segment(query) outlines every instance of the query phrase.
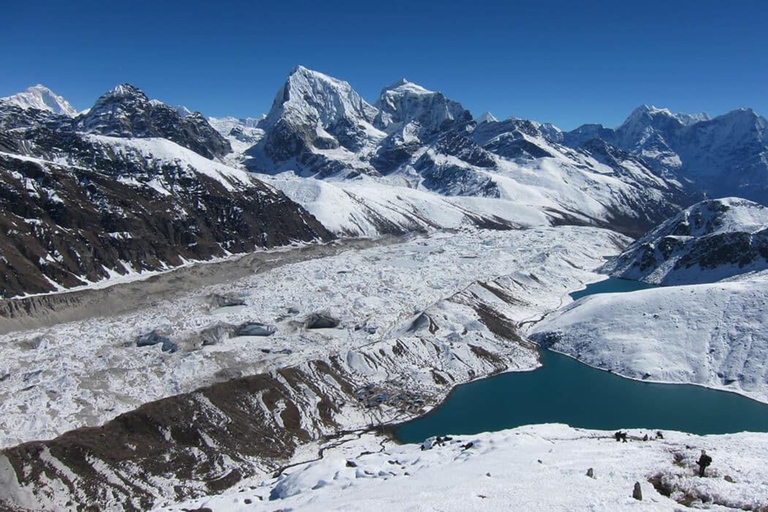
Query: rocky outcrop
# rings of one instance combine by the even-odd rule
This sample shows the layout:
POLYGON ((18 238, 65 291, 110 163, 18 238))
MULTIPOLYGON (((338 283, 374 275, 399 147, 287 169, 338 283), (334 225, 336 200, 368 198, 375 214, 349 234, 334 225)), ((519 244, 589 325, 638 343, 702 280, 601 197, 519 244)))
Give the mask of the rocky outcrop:
POLYGON ((74 128, 78 131, 120 137, 137 137, 141 138, 158 137, 170 140, 207 158, 221 157, 232 151, 229 142, 211 126, 198 111, 182 117, 177 109, 156 101, 150 101, 142 91, 129 84, 122 84, 100 97, 92 108, 74 121, 74 128))
POLYGON ((640 280, 654 284, 687 284, 711 282, 744 273, 768 268, 768 208, 747 200, 735 198, 725 198, 700 202, 666 221, 629 246, 623 253, 603 267, 603 271, 616 277, 640 280))
POLYGON ((285 83, 278 92, 269 114, 257 126, 265 132, 264 137, 246 153, 248 157, 245 163, 250 169, 262 172, 274 172, 291 168, 302 174, 328 176, 353 171, 369 173, 376 171, 356 154, 380 141, 386 135, 372 126, 377 110, 361 98, 347 83, 300 66, 292 71, 285 83), (335 149, 339 154, 327 155, 322 152, 335 149))

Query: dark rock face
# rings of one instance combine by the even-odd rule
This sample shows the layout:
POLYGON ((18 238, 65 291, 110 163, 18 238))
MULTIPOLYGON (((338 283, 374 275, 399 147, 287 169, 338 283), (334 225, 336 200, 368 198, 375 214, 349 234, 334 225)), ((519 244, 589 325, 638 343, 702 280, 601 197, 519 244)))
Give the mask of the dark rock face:
POLYGON ((516 160, 531 160, 539 158, 555 156, 547 150, 526 138, 548 138, 532 121, 514 119, 497 122, 487 122, 477 125, 471 136, 474 141, 488 151, 500 156, 516 160))
POLYGON ((235 297, 227 296, 217 294, 213 294, 208 297, 208 301, 212 308, 217 308, 239 306, 245 305, 245 302, 241 299, 235 297))
POLYGON ((207 158, 221 157, 232 151, 229 142, 214 129, 199 112, 182 117, 175 108, 158 102, 150 101, 142 91, 129 84, 123 84, 99 98, 94 106, 85 114, 78 117, 74 122, 75 129, 79 131, 119 137, 158 137, 170 140, 207 158))
MULTIPOLYGON (((180 265, 185 260, 202 260, 286 244, 296 240, 330 240, 333 236, 309 214, 286 197, 247 175, 213 175, 179 159, 149 156, 130 146, 114 146, 87 135, 56 127, 57 117, 40 116, 46 122, 26 129, 0 130, 0 145, 13 155, 0 155, 0 295, 7 298, 24 294, 50 292, 101 280, 115 274, 164 269, 180 265)), ((171 152, 185 151, 166 141, 157 141, 158 148, 171 152)))
POLYGON ((472 140, 460 133, 455 131, 451 131, 446 133, 439 138, 434 150, 440 153, 458 158, 472 165, 483 168, 491 168, 495 167, 496 163, 492 155, 476 144, 472 140))
POLYGON ((448 164, 439 164, 429 153, 425 153, 413 166, 418 171, 424 179, 422 183, 425 188, 446 195, 462 195, 492 197, 499 197, 499 192, 496 183, 488 176, 480 175, 466 167, 448 164))

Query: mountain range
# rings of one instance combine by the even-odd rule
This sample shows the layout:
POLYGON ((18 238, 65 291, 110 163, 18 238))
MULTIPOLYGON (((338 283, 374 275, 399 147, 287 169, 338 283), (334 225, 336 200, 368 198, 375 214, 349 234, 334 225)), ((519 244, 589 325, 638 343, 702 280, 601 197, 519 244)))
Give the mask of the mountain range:
POLYGON ((384 88, 375 103, 369 103, 346 82, 300 66, 293 70, 277 93, 270 111, 260 118, 208 118, 189 109, 152 100, 134 85, 122 84, 100 97, 91 108, 78 113, 66 100, 40 85, 0 100, 0 205, 3 221, 0 295, 8 297, 82 286, 119 275, 169 268, 183 263, 297 241, 327 240, 335 236, 372 236, 472 226, 499 229, 565 224, 600 226, 635 237, 705 197, 736 195, 764 203, 768 200, 768 136, 765 119, 747 108, 716 117, 681 114, 643 105, 616 129, 587 124, 567 133, 552 125, 514 118, 498 120, 488 113, 476 118, 458 102, 403 79, 384 88))

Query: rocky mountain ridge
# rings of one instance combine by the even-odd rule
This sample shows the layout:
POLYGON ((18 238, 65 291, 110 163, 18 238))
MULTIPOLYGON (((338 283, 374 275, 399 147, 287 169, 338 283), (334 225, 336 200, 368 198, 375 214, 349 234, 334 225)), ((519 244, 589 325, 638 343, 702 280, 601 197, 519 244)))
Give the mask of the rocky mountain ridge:
POLYGON ((604 266, 603 270, 615 277, 640 280, 653 284, 689 284, 711 282, 748 272, 768 269, 768 208, 754 202, 737 198, 726 198, 700 202, 679 213, 631 244, 622 254, 604 266))
MULTIPOLYGON (((293 71, 277 95, 269 114, 257 127, 265 133, 260 140, 244 152, 242 162, 252 172, 273 175, 292 170, 297 176, 329 180, 344 190, 344 181, 367 179, 386 185, 398 184, 444 196, 506 200, 553 216, 558 222, 590 224, 611 227, 625 233, 639 234, 700 197, 694 186, 664 170, 653 170, 640 158, 623 153, 621 158, 604 158, 596 147, 570 148, 557 141, 563 134, 554 126, 514 119, 499 121, 486 117, 479 124, 461 104, 404 79, 384 88, 375 104, 369 104, 345 82, 300 66, 293 71)), ((493 205, 493 215, 507 207, 492 201, 473 214, 488 218, 488 205, 493 205)), ((374 191, 360 200, 367 204, 378 200, 374 191)))
POLYGON ((13 102, 0 101, 0 207, 3 229, 0 238, 0 295, 4 297, 59 291, 119 276, 172 268, 186 261, 203 260, 297 241, 330 240, 333 236, 297 204, 247 173, 211 160, 230 151, 229 143, 197 112, 181 118, 176 109, 147 99, 143 92, 125 83, 102 96, 90 110, 74 118, 30 105, 22 107, 13 102))
POLYGON ((641 158, 655 169, 674 172, 682 179, 691 180, 711 197, 715 198, 732 196, 744 197, 764 204, 768 203, 768 121, 750 109, 743 108, 712 118, 704 114, 675 114, 666 109, 642 106, 633 112, 621 126, 615 129, 606 128, 601 125, 584 125, 563 135, 563 142, 572 147, 581 147, 590 140, 597 138, 627 151, 641 158))

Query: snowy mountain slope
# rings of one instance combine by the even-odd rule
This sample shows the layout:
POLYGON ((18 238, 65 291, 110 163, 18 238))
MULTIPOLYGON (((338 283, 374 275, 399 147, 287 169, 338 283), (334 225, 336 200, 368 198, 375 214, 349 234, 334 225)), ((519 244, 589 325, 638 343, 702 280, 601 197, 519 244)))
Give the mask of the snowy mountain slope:
POLYGON ((618 257, 604 266, 603 271, 615 277, 640 280, 654 284, 688 284, 710 282, 749 272, 768 269, 768 208, 748 200, 732 198, 700 202, 671 218, 633 243, 618 257))
POLYGON ((62 97, 56 94, 45 86, 39 84, 29 88, 22 92, 6 97, 0 98, 0 103, 15 105, 23 109, 34 109, 47 111, 72 118, 77 116, 78 112, 62 97))
POLYGON ((763 272, 761 276, 746 278, 742 281, 667 287, 620 294, 603 294, 586 297, 549 316, 531 329, 532 339, 555 350, 572 356, 589 365, 612 371, 627 377, 661 382, 690 383, 736 392, 768 403, 768 343, 766 298, 768 294, 768 280, 763 272))
POLYGON ((485 198, 463 197, 448 197, 378 179, 367 178, 347 181, 308 180, 283 174, 274 178, 263 177, 264 181, 278 189, 307 210, 332 232, 347 236, 363 236, 372 237, 384 234, 400 234, 410 232, 423 232, 439 229, 456 229, 474 226, 499 229, 512 229, 535 226, 547 226, 557 221, 558 217, 517 201, 492 201, 485 198))
MULTIPOLYGON (((177 266, 188 260, 201 260, 300 240, 329 239, 333 236, 293 202, 244 171, 222 165, 164 138, 124 138, 73 132, 70 119, 36 110, 22 111, 15 107, 0 110, 0 117, 7 123, 0 132, 0 208, 4 230, 0 233, 1 267, 0 295, 4 297, 57 291, 103 280, 118 275, 177 266)), ((140 93, 136 99, 131 92, 131 101, 149 104, 140 93)), ((93 108, 93 115, 100 116, 103 109, 93 108)))
MULTIPOLYGON (((768 455, 766 434, 749 433, 700 437, 685 433, 665 432, 665 439, 645 442, 614 443, 611 432, 575 429, 562 425, 551 424, 530 426, 472 436, 456 436, 444 445, 423 452, 418 445, 398 445, 370 434, 355 438, 349 435, 340 446, 329 446, 321 460, 289 468, 278 477, 254 481, 222 494, 156 509, 167 512, 205 508, 222 512, 286 509, 314 511, 345 510, 387 511, 393 510, 492 511, 525 510, 611 511, 620 510, 677 510, 684 505, 712 510, 758 510, 768 504, 768 477, 763 460, 768 455), (704 449, 715 459, 707 478, 694 477, 699 449, 704 449), (631 497, 635 482, 640 482, 643 500, 638 502, 631 497), (593 468, 595 478, 585 476, 588 468, 593 468)), ((638 439, 648 432, 630 430, 631 439, 638 439)))
POLYGON ((614 130, 597 125, 585 125, 565 134, 564 143, 572 147, 580 147, 590 140, 597 138, 628 151, 640 157, 659 171, 666 169, 678 173, 680 177, 692 180, 712 197, 738 196, 764 203, 768 200, 768 121, 750 109, 739 109, 711 119, 705 114, 675 114, 666 109, 643 106, 635 110, 620 127, 614 130))
POLYGON ((264 130, 258 128, 258 123, 262 121, 264 116, 259 118, 213 117, 208 117, 207 120, 212 127, 228 140, 234 153, 241 154, 258 142, 264 136, 264 130))

